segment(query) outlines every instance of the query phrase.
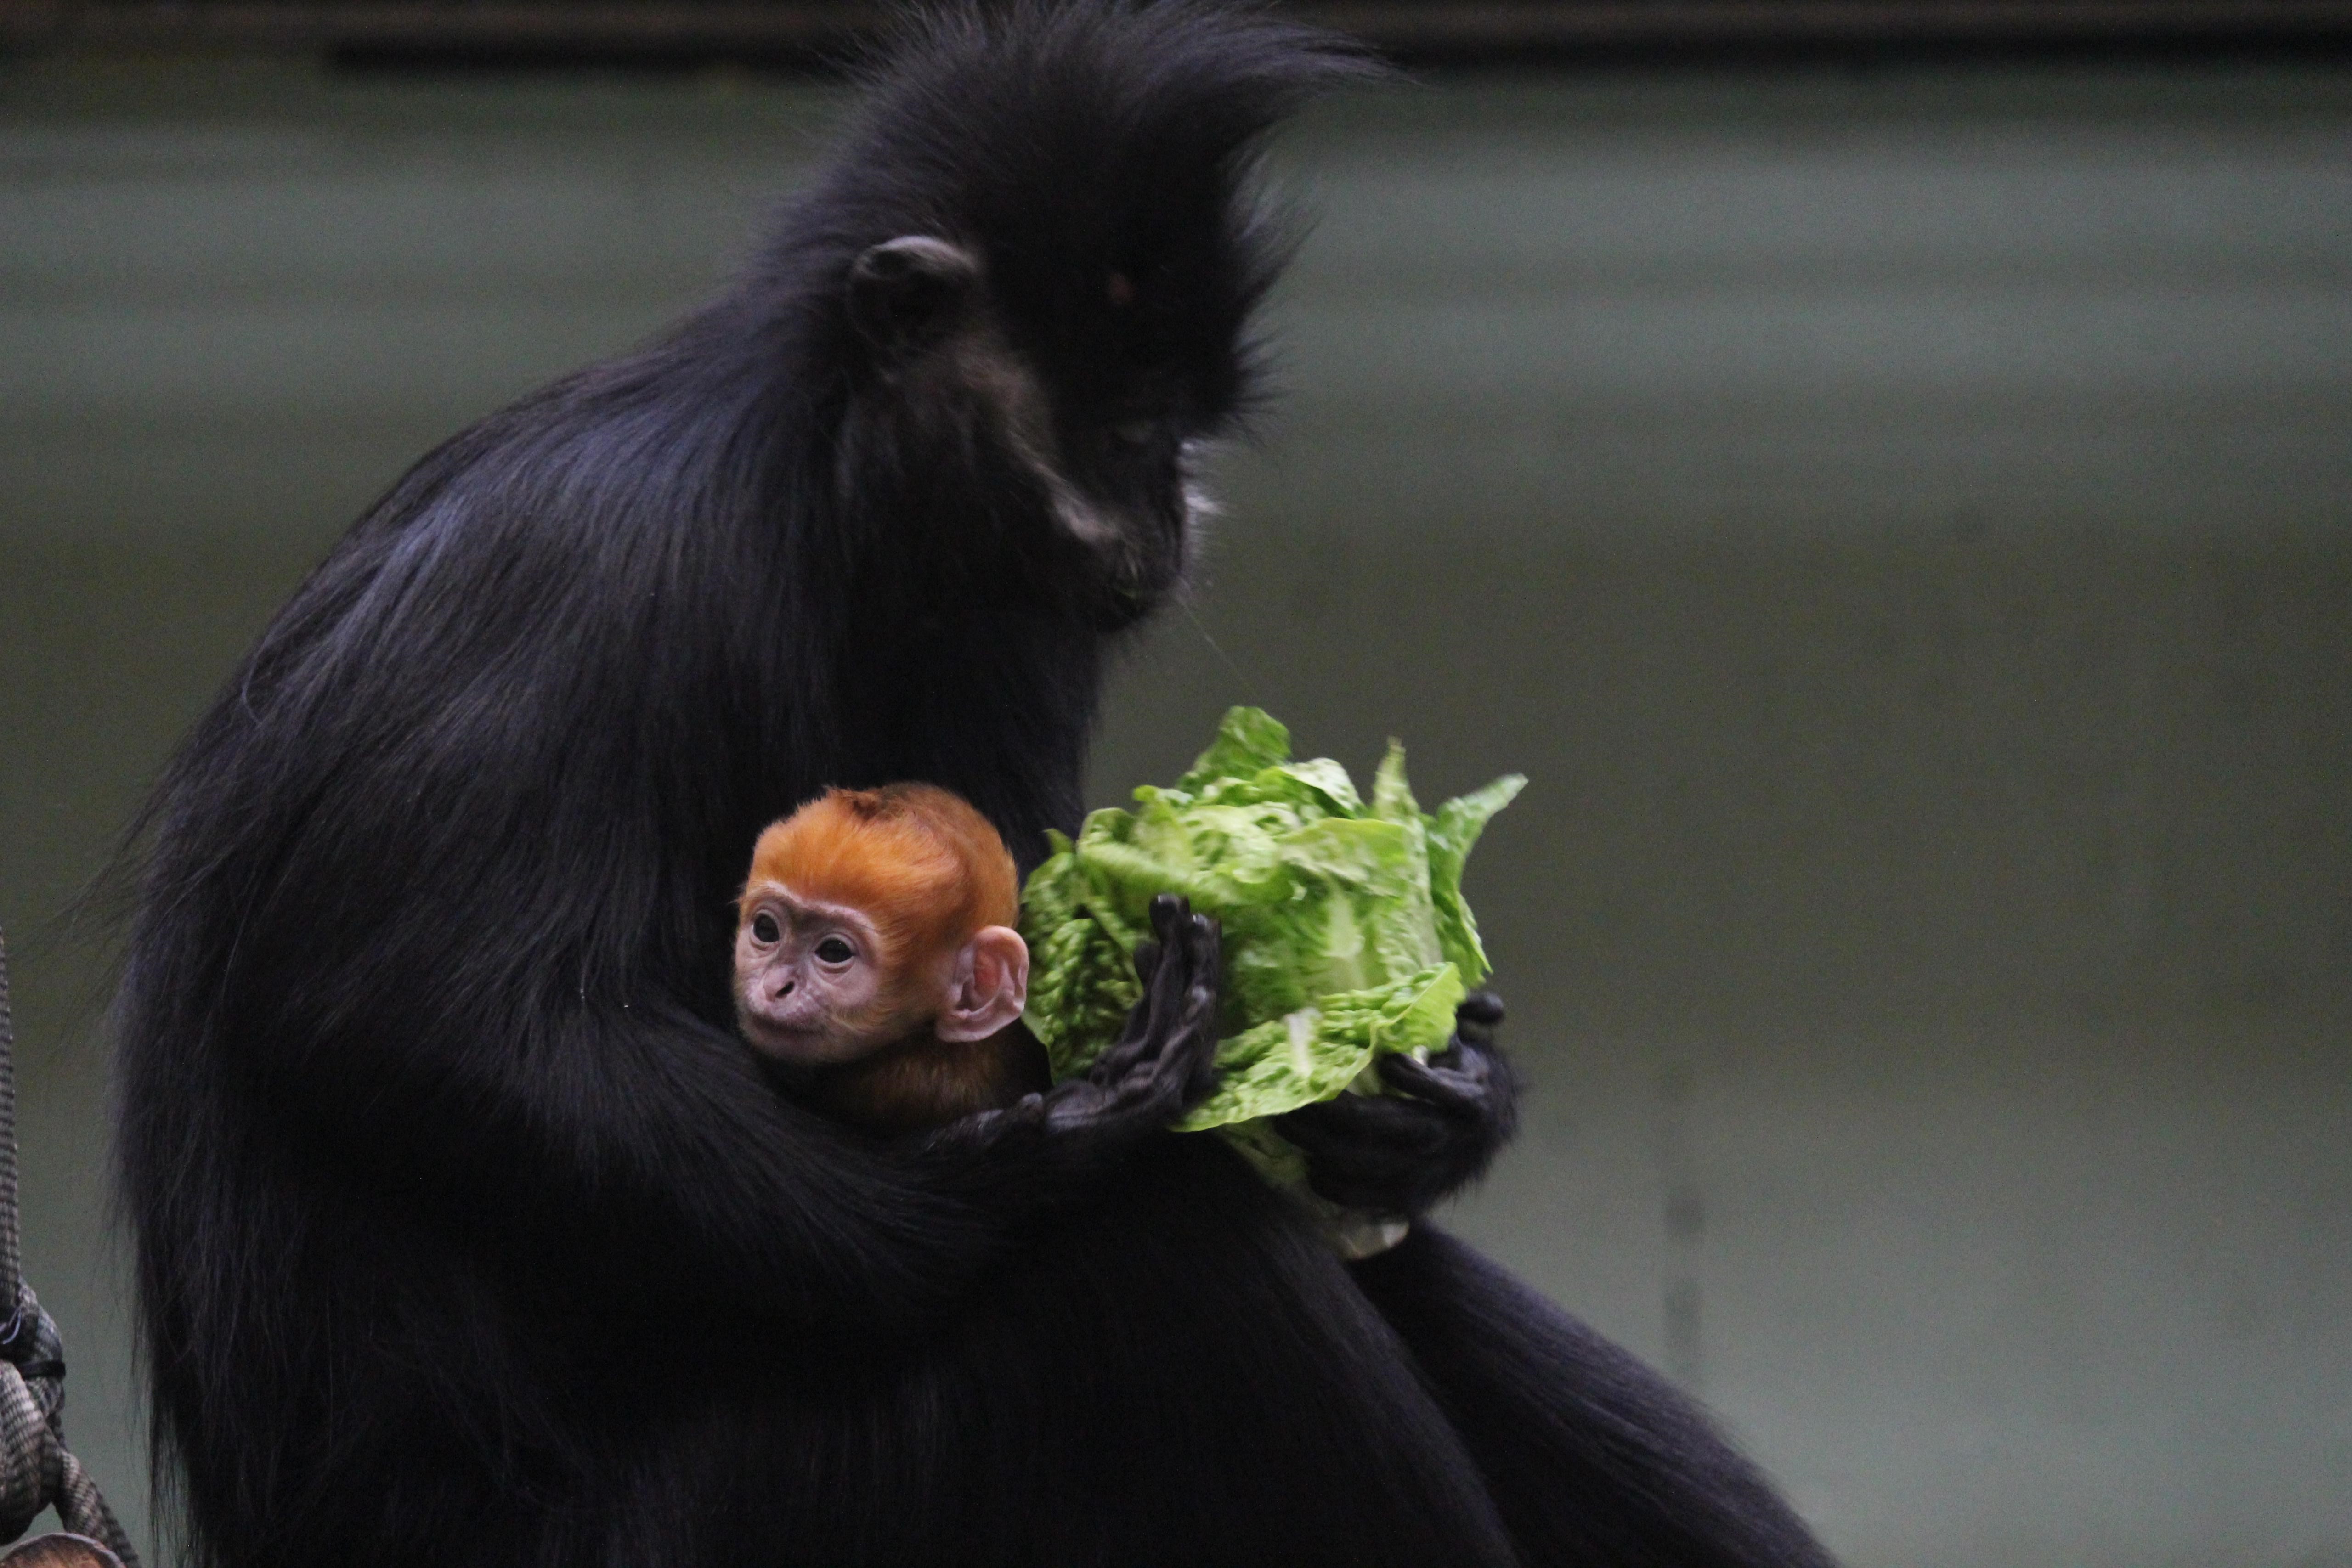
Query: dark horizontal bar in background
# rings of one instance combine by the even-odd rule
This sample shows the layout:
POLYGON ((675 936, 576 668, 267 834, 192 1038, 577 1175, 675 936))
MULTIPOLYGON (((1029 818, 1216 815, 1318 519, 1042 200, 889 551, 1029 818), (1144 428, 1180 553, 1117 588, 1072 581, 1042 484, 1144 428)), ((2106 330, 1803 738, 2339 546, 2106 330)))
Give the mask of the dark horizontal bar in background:
MULTIPOLYGON (((2352 0, 1291 0, 1278 9, 1356 35, 1410 64, 1527 58, 1559 62, 1757 57, 1873 57, 1911 55, 2352 51, 2352 0)), ((0 0, 0 48, 13 51, 314 53, 353 63, 461 66, 598 63, 686 66, 730 62, 803 68, 838 60, 902 10, 873 0, 0 0)))

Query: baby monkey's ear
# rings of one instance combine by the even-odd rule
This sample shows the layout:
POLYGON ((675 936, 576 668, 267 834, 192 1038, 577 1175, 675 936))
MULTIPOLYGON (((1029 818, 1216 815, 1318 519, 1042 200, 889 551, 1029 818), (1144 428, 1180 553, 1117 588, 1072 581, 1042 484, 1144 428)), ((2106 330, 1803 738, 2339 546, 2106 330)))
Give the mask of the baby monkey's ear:
POLYGON ((1025 1005, 1030 957, 1024 939, 1013 928, 996 925, 978 931, 959 953, 946 999, 936 1020, 935 1032, 940 1040, 956 1043, 987 1038, 1017 1019, 1025 1005))

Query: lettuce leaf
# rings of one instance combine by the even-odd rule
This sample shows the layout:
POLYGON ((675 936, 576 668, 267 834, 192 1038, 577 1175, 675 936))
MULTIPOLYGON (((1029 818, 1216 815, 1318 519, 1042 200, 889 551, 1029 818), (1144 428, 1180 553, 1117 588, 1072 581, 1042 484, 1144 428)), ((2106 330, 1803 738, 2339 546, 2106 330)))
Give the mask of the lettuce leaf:
POLYGON ((1217 1092, 1178 1124, 1186 1131, 1231 1126, 1333 1097, 1364 1076, 1378 1053, 1438 1049, 1450 1035, 1454 1008, 1490 972, 1459 884, 1467 855, 1486 821, 1517 794, 1525 780, 1511 775, 1425 815, 1405 780, 1403 749, 1392 741, 1367 803, 1336 761, 1290 759, 1288 731, 1261 709, 1234 707, 1193 767, 1171 786, 1137 789, 1134 808, 1091 813, 1075 841, 1058 836, 1026 886, 1021 928, 1033 951, 1027 1024, 1047 1050, 1056 1078, 1083 1071, 1117 1036, 1139 993, 1131 956, 1149 933, 1148 904, 1157 893, 1177 892, 1222 923, 1224 968, 1217 1092))

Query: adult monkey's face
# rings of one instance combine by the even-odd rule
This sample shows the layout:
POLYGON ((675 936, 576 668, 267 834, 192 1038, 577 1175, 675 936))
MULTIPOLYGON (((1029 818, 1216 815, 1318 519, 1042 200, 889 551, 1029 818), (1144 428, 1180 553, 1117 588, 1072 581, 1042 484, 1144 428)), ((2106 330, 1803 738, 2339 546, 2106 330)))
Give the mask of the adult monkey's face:
POLYGON ((849 269, 848 316, 876 359, 872 397, 898 402, 893 424, 940 466, 927 488, 1028 570, 1024 589, 1050 582, 1053 597, 1095 626, 1114 631, 1153 611, 1181 580, 1205 504, 1191 473, 1204 440, 1230 418, 1241 382, 1234 349, 1244 308, 1202 310, 1222 291, 1187 287, 1186 271, 1163 259, 1147 271, 1117 265, 1027 267, 1017 255, 988 263, 974 247, 932 235, 903 235, 865 250, 849 269))

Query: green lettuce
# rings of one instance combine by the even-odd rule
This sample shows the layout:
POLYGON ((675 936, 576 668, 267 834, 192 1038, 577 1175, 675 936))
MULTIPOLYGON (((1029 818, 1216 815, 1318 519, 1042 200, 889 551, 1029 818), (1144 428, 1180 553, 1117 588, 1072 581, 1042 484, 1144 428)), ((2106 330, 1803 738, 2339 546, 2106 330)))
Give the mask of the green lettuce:
POLYGON ((1455 1007, 1490 971, 1460 884, 1465 862, 1486 822, 1520 790, 1525 779, 1510 775, 1425 815, 1406 784, 1403 749, 1392 740, 1366 803, 1341 766, 1328 758, 1292 761, 1287 730, 1260 709, 1232 708, 1211 746, 1172 787, 1137 789, 1134 809, 1092 812, 1075 841, 1058 835, 1025 888, 1021 930, 1033 953, 1027 1021, 1061 1078, 1084 1071, 1116 1037, 1139 994, 1132 954, 1148 934, 1152 896, 1172 891, 1222 923, 1223 970, 1217 1092, 1177 1124, 1186 1131, 1233 1125, 1330 1098, 1362 1079, 1378 1053, 1437 1049, 1449 1038, 1455 1007))

